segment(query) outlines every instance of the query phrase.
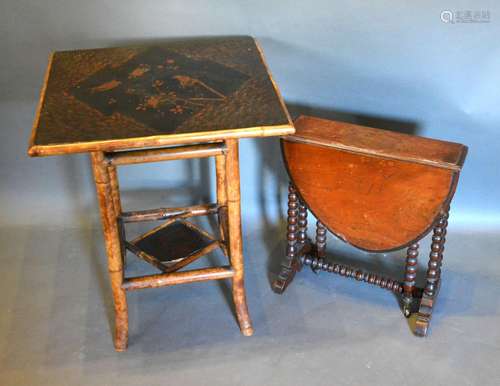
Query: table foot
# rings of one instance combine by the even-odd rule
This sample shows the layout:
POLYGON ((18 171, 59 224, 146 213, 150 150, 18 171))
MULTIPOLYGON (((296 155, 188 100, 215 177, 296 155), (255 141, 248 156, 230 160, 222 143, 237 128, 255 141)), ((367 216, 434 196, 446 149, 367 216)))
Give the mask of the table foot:
POLYGON ((241 328, 241 333, 245 336, 252 336, 254 332, 253 327, 250 326, 242 329, 241 328))
POLYGON ((284 267, 281 268, 281 271, 277 279, 274 280, 272 284, 272 290, 278 294, 282 294, 290 283, 294 280, 295 274, 301 270, 301 264, 298 259, 294 259, 292 263, 290 268, 284 267))

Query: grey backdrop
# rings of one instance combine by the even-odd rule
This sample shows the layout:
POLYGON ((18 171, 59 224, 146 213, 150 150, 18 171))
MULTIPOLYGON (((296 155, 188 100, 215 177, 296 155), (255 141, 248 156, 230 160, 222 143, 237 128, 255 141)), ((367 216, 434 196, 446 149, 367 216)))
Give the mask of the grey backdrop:
MULTIPOLYGON (((452 210, 454 225, 500 227, 500 140, 498 134, 500 95, 500 6, 497 1, 421 1, 415 4, 384 1, 185 1, 2 0, 0 7, 0 178, 0 223, 63 226, 84 226, 95 221, 97 214, 88 160, 84 155, 31 159, 26 156, 26 148, 48 55, 51 50, 102 47, 180 36, 249 34, 255 36, 263 47, 273 74, 293 114, 306 112, 468 144, 470 151, 452 210), (441 10, 455 11, 490 11, 490 23, 445 23, 440 20, 441 10)), ((209 192, 210 163, 192 162, 128 167, 120 170, 121 183, 125 191, 125 202, 128 207, 164 205, 169 201, 198 201, 209 192)), ((241 147, 244 216, 246 220, 260 218, 270 222, 277 219, 285 181, 277 140, 244 140, 241 147)))

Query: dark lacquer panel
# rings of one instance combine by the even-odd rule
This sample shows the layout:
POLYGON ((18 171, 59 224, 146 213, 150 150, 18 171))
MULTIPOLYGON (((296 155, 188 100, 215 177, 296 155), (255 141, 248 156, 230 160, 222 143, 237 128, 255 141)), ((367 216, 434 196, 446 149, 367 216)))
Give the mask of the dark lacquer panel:
POLYGON ((145 46, 56 52, 53 57, 40 108, 39 118, 35 123, 32 145, 43 146, 138 138, 152 136, 216 131, 221 130, 290 125, 287 114, 268 72, 255 41, 250 37, 229 37, 173 40, 152 46, 145 46))
POLYGON ((238 90, 250 76, 229 67, 207 60, 195 60, 162 47, 153 47, 139 54, 118 67, 107 67, 86 79, 69 90, 71 94, 106 115, 117 113, 125 115, 157 130, 174 130, 194 114, 209 106, 216 107, 238 90))
POLYGON ((166 262, 187 257, 200 251, 213 242, 213 241, 192 227, 188 226, 183 222, 178 221, 161 228, 135 243, 138 248, 154 258, 161 262, 166 262))

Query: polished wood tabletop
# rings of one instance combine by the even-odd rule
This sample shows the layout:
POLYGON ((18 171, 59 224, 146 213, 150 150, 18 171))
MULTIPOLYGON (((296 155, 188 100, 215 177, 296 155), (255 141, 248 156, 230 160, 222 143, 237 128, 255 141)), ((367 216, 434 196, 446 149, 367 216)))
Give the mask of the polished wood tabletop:
POLYGON ((294 135, 287 137, 288 140, 344 150, 349 152, 405 161, 445 168, 460 170, 463 165, 467 152, 467 147, 462 144, 423 137, 347 123, 307 116, 300 116, 295 122, 296 131, 294 135))
POLYGON ((56 52, 51 55, 28 150, 29 155, 36 156, 95 151, 109 151, 211 141, 232 138, 256 137, 292 134, 294 128, 282 99, 265 62, 261 49, 252 37, 235 37, 182 39, 168 40, 154 45, 67 51, 56 52))
POLYGON ((461 144, 410 135, 313 117, 302 116, 295 120, 296 133, 282 138, 283 153, 287 170, 295 188, 313 214, 333 233, 343 240, 361 249, 373 252, 385 252, 409 246, 428 233, 452 199, 458 180, 458 175, 467 153, 467 147, 461 144))

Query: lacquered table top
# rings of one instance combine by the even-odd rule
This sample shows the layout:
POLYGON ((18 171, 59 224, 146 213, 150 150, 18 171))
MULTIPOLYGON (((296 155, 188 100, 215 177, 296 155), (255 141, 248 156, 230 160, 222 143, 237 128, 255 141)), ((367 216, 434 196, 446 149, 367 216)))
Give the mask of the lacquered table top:
POLYGON ((254 137, 291 134, 294 130, 286 108, 265 63, 261 49, 252 37, 225 37, 170 40, 154 45, 54 52, 50 59, 30 142, 29 154, 34 156, 83 152, 100 150, 106 151, 200 142, 230 138, 254 137))

